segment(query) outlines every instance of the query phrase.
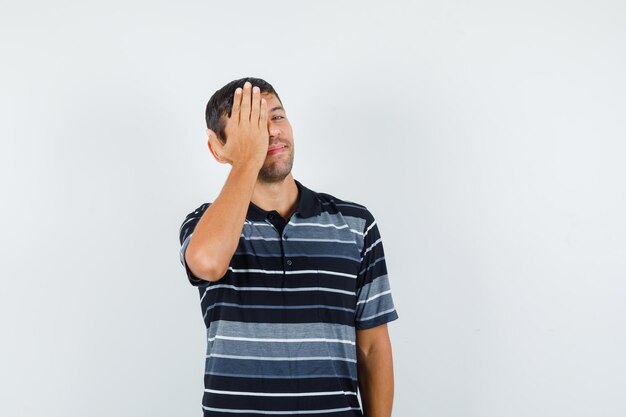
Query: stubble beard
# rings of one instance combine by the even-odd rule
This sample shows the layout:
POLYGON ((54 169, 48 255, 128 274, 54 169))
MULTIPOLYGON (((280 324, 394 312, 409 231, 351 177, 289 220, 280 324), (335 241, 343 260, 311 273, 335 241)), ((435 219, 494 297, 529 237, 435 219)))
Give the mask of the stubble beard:
POLYGON ((258 180, 265 183, 274 183, 283 181, 290 173, 293 165, 294 157, 294 152, 292 147, 289 147, 289 154, 287 159, 269 163, 270 164, 265 163, 260 170, 258 176, 258 180))

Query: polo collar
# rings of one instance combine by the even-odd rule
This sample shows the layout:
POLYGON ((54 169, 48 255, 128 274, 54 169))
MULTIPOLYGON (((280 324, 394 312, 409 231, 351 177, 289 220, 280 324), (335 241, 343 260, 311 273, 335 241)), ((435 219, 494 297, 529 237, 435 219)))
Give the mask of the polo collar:
MULTIPOLYGON (((299 190, 299 198, 298 205, 294 213, 295 215, 296 213, 301 217, 306 218, 318 215, 321 213, 321 203, 315 192, 304 186, 299 181, 294 179, 295 182, 299 190)), ((246 217, 250 220, 255 221, 261 221, 265 220, 271 211, 266 211, 251 202, 250 201, 246 217)))

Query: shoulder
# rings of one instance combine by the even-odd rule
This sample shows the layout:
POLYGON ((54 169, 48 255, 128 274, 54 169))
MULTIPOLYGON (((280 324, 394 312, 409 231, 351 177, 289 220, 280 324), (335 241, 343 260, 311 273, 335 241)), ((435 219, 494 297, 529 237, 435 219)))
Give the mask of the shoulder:
POLYGON ((316 195, 320 201, 322 213, 339 214, 345 217, 349 217, 361 220, 365 224, 369 225, 374 221, 374 217, 366 205, 349 199, 343 199, 328 193, 318 192, 316 195))
POLYGON ((206 210, 211 204, 207 202, 202 204, 193 211, 187 214, 184 219, 180 227, 179 232, 179 238, 182 243, 188 236, 193 230, 195 226, 206 210))
POLYGON ((193 211, 188 214, 187 213, 186 219, 192 217, 200 215, 201 216, 204 212, 212 203, 208 202, 202 204, 193 211))

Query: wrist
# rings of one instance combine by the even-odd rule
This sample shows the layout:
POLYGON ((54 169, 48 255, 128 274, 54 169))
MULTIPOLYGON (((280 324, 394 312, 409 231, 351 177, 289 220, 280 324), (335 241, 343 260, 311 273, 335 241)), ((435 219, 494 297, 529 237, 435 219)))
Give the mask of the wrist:
POLYGON ((262 165, 255 164, 248 162, 240 162, 238 163, 233 163, 231 169, 231 173, 240 175, 248 177, 254 177, 255 181, 262 165))

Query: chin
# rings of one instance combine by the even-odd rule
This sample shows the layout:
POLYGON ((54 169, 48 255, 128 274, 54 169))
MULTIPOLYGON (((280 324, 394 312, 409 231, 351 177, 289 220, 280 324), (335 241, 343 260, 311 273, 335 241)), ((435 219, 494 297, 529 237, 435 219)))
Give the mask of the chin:
POLYGON ((280 170, 262 169, 259 171, 258 178, 260 181, 268 183, 274 183, 283 181, 291 172, 291 167, 287 170, 280 170))

